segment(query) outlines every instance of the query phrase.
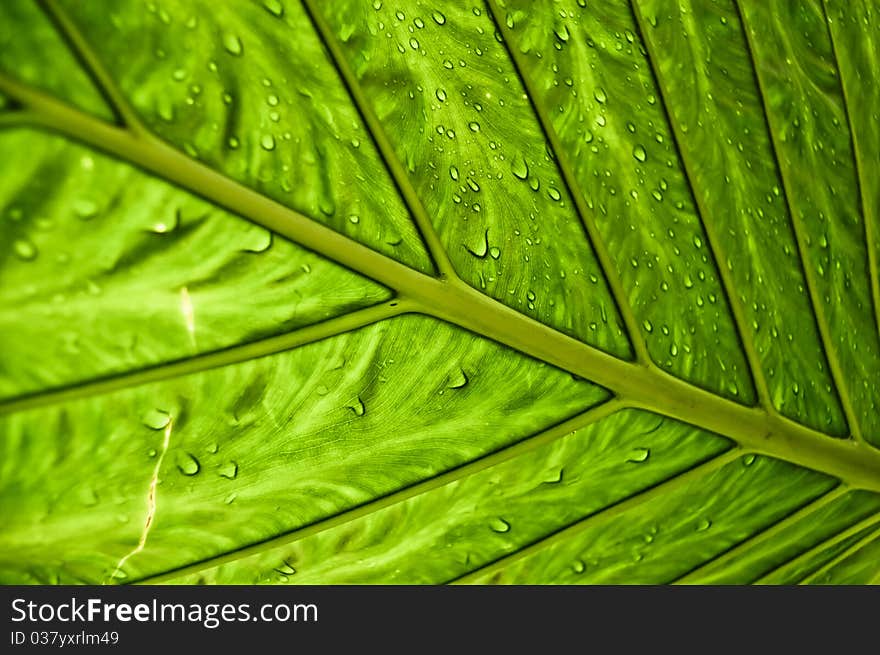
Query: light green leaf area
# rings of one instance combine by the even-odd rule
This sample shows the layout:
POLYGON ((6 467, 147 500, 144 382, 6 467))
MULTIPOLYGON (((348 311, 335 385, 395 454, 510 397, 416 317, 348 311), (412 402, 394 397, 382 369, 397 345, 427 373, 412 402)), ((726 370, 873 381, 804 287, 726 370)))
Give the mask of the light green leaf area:
POLYGON ((819 325, 828 335, 832 373, 840 385, 847 411, 866 434, 877 435, 880 424, 876 390, 861 381, 880 372, 880 344, 872 304, 870 275, 864 276, 870 245, 866 243, 858 176, 862 174, 854 158, 851 133, 848 129, 848 111, 840 79, 851 74, 846 68, 838 72, 823 2, 814 1, 770 15, 765 5, 748 5, 743 17, 758 80, 766 101, 767 118, 776 142, 780 172, 805 259, 811 295, 815 297, 819 325), (781 75, 776 62, 800 60, 781 75))
POLYGON ((390 296, 385 289, 176 188, 107 157, 57 138, 22 129, 0 133, 0 158, 8 160, 27 150, 29 158, 0 177, 0 195, 4 200, 4 247, 0 257, 4 283, 0 290, 0 338, 10 345, 0 363, 0 396, 10 396, 179 359, 287 331, 383 301, 390 296))
POLYGON ((608 396, 603 390, 486 341, 424 318, 402 317, 275 356, 58 407, 22 413, 4 419, 3 516, 3 569, 22 561, 34 562, 34 579, 51 570, 61 581, 104 580, 141 534, 145 523, 142 511, 155 487, 162 512, 150 517, 150 549, 129 566, 132 575, 152 574, 225 552, 239 544, 257 542, 345 510, 460 465, 582 411, 608 396), (65 566, 54 571, 51 563, 61 550, 65 566), (505 402, 494 402, 494 390, 505 389, 505 402), (38 533, 52 534, 52 540, 32 541, 38 533), (54 485, 44 475, 58 476, 54 485), (411 357, 412 348, 424 356, 411 357))
POLYGON ((113 116, 99 94, 89 82, 88 75, 78 65, 75 58, 55 29, 49 17, 42 12, 36 2, 14 0, 0 4, 0 70, 15 70, 18 78, 51 93, 92 114, 108 119, 113 116), (21 29, 26 24, 27 30, 21 29))
POLYGON ((156 4, 124 0, 109 7, 98 3, 79 4, 76 14, 84 34, 101 48, 102 59, 148 125, 159 135, 194 156, 281 203, 304 212, 375 249, 419 269, 429 271, 431 266, 415 229, 372 142, 316 36, 307 27, 308 20, 297 3, 288 3, 279 13, 254 2, 223 3, 179 1, 156 4), (133 60, 128 55, 133 49, 146 55, 133 60))
POLYGON ((440 8, 429 2, 409 2, 405 8, 382 2, 378 9, 357 0, 318 4, 339 44, 344 65, 352 69, 380 120, 400 126, 387 134, 412 180, 459 275, 471 285, 506 304, 564 332, 613 353, 626 357, 630 349, 602 274, 541 129, 503 45, 494 38, 494 25, 484 10, 464 4, 448 4, 440 8))
POLYGON ((11 0, 0 5, 0 442, 0 583, 347 584, 870 584, 880 582, 880 274, 880 35, 874 0, 757 3, 738 0, 485 1, 461 3, 283 0, 242 2, 11 0))

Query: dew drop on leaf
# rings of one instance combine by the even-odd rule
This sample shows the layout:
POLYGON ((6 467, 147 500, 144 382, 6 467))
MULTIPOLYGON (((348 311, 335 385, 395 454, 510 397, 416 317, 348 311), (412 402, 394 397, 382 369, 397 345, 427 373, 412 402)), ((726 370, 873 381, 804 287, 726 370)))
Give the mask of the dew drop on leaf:
POLYGON ((445 15, 439 11, 434 11, 432 14, 432 18, 436 24, 440 25, 444 25, 446 21, 445 15))
POLYGON ((199 473, 201 466, 199 461, 195 456, 190 453, 178 453, 176 460, 176 466, 181 473, 186 476, 193 476, 199 473))
POLYGON ((364 404, 359 395, 348 407, 357 417, 364 416, 366 412, 364 404))
POLYGON ((511 170, 514 176, 521 180, 525 180, 528 176, 529 170, 527 163, 523 155, 518 153, 513 157, 511 164, 511 170))
POLYGON ((488 229, 483 233, 483 238, 477 243, 473 247, 465 244, 465 249, 472 255, 481 259, 485 258, 489 251, 488 229))
POLYGON ((141 418, 142 423, 147 427, 154 430, 161 430, 165 428, 171 420, 171 416, 168 412, 158 409, 149 409, 141 418))
POLYGON ((633 150, 633 157, 637 160, 641 162, 645 162, 647 157, 646 149, 641 144, 637 144, 633 150))
POLYGON ((265 134, 261 136, 260 143, 261 147, 266 151, 270 151, 274 150, 276 146, 276 142, 274 136, 270 134, 265 134))
POLYGON ((466 373, 463 369, 460 368, 448 378, 447 388, 454 389, 460 389, 468 385, 469 379, 466 373))
POLYGON ((219 472, 220 476, 231 480, 236 478, 238 473, 238 464, 234 461, 229 461, 221 467, 219 472))
POLYGON ((511 524, 504 519, 500 517, 496 517, 490 521, 489 526, 491 530, 497 533, 505 533, 511 530, 511 524))
POLYGON ((87 199, 80 199, 75 201, 72 206, 74 212, 77 217, 83 220, 89 220, 98 214, 98 206, 94 201, 87 199))
POLYGON ((584 572, 586 568, 585 564, 582 560, 578 559, 573 562, 571 569, 575 573, 580 574, 584 572))
POLYGON ((225 33, 222 38, 223 46, 228 53, 234 56, 241 56, 243 53, 243 45, 240 39, 237 35, 230 33, 225 33))
POLYGON ((30 261, 36 259, 38 252, 37 248, 30 240, 19 238, 14 241, 13 246, 13 251, 18 258, 25 261, 30 261))
POLYGON ((263 4, 264 8, 272 14, 277 17, 281 17, 284 13, 284 9, 282 4, 280 0, 263 0, 263 4))
POLYGON ((650 449, 645 447, 637 447, 632 450, 628 459, 627 458, 627 462, 632 463, 642 463, 648 460, 650 456, 650 449))

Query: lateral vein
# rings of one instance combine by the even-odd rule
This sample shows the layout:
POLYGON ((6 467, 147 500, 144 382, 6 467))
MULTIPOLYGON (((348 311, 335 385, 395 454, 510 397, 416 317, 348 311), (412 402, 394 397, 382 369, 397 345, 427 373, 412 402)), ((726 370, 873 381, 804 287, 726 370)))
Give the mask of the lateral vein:
POLYGON ((777 135, 773 127, 763 80, 758 68, 752 38, 744 12, 740 5, 740 0, 733 1, 740 20, 752 69, 757 84, 764 119, 770 138, 771 147, 776 165, 781 174, 782 190, 789 212, 795 237, 798 253, 805 279, 808 294, 815 318, 823 347, 842 408, 852 436, 858 441, 863 441, 859 423, 857 419, 835 348, 831 338, 829 325, 823 304, 817 286, 815 272, 808 259, 805 238, 805 229, 800 214, 796 211, 788 185, 788 169, 782 165, 777 135))
POLYGON ((878 272, 877 251, 877 238, 875 232, 880 217, 874 215, 872 208, 876 206, 868 201, 864 175, 864 166, 861 156, 862 151, 850 110, 850 103, 846 87, 843 81, 843 70, 841 66, 834 35, 828 15, 827 0, 822 0, 822 8, 832 50, 836 65, 846 119, 852 148, 856 180, 859 191, 859 198, 864 224, 868 264, 869 284, 871 288, 871 294, 874 313, 875 324, 880 335, 880 272, 878 272))
POLYGON ((706 578, 707 573, 711 576, 711 571, 720 569, 729 562, 750 551, 774 537, 780 534, 789 527, 808 517, 842 496, 850 490, 845 485, 840 484, 767 528, 756 533, 713 558, 702 563, 697 567, 673 580, 669 584, 704 584, 712 578, 706 578))
POLYGON ((411 311, 414 305, 405 299, 397 299, 336 317, 283 334, 151 367, 93 380, 66 387, 58 388, 0 401, 0 415, 16 412, 92 396, 208 370, 270 355, 289 350, 341 334, 411 311))
POLYGON ((627 511, 652 499, 663 496, 707 475, 721 468, 744 454, 741 449, 734 447, 673 477, 604 508, 529 544, 524 547, 473 570, 468 573, 447 582, 447 584, 472 584, 501 571, 512 564, 527 557, 571 538, 587 529, 603 525, 612 519, 623 514, 627 511))
POLYGON ((828 549, 873 526, 880 524, 880 514, 874 514, 852 525, 846 529, 818 543, 789 560, 775 567, 751 583, 753 584, 766 584, 770 577, 793 569, 816 554, 828 549))
POLYGON ((318 9, 314 0, 303 0, 303 5, 312 22, 316 32, 327 50, 331 61, 343 82, 349 94, 398 189, 412 217, 439 274, 446 278, 455 278, 457 275, 445 249, 409 177, 396 154, 381 124, 371 106, 356 76, 347 62, 341 48, 330 27, 318 9))
POLYGON ((122 125, 127 126, 135 135, 147 132, 139 117, 86 39, 64 9, 54 0, 36 0, 50 20, 91 79, 122 125))
POLYGON ((652 363, 641 328, 636 318, 631 304, 593 216, 587 205, 572 166, 562 145, 560 138, 543 106, 538 101, 537 91, 529 76, 525 75, 525 62, 522 56, 512 44, 511 32, 501 15, 496 0, 486 0, 486 5, 499 33, 518 77, 525 90, 538 121, 554 155, 559 170, 596 257, 614 302, 626 328, 629 338, 638 361, 646 365, 652 363))
POLYGON ((364 517, 422 494, 468 477, 560 439, 573 432, 605 418, 625 407, 625 403, 617 399, 611 399, 587 411, 539 433, 527 437, 513 444, 440 474, 358 506, 333 515, 286 533, 210 558, 153 576, 142 578, 136 583, 163 583, 185 575, 193 574, 263 552, 271 548, 293 543, 356 519, 364 517))
POLYGON ((688 150, 682 146, 683 139, 679 124, 674 118, 669 103, 669 96, 659 71, 655 64, 658 59, 653 42, 648 36, 643 15, 638 3, 634 0, 629 0, 629 5, 638 30, 640 39, 646 47, 648 67, 660 97, 660 102, 667 124, 671 129, 672 140, 681 163, 689 194, 694 203, 699 221, 705 232, 710 250, 722 283, 722 291, 731 310, 735 328, 744 352, 760 405, 770 412, 774 409, 755 343, 754 335, 748 324, 743 305, 736 291, 735 285, 727 265, 727 258, 721 241, 702 198, 698 192, 688 150))
POLYGON ((81 112, 0 72, 0 89, 25 106, 41 127, 94 147, 198 195, 327 258, 399 292, 414 303, 412 310, 447 322, 601 385, 638 406, 731 438, 744 448, 838 477, 854 487, 880 492, 880 451, 857 442, 830 438, 815 430, 757 408, 744 406, 688 383, 660 370, 620 359, 566 335, 483 294, 456 278, 442 279, 420 273, 221 174, 152 136, 134 137, 131 133, 81 112))

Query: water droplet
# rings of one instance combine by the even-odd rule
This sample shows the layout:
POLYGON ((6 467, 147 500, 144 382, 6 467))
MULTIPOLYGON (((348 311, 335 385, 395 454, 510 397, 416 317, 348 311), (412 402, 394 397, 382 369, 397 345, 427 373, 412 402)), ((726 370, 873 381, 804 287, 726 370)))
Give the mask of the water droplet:
POLYGON ((270 151, 274 150, 276 146, 276 142, 274 136, 270 134, 265 134, 260 138, 260 143, 261 147, 265 150, 270 151))
POLYGON ((447 99, 447 95, 444 89, 440 88, 438 88, 435 93, 435 95, 439 101, 443 102, 447 99))
POLYGON ((698 523, 696 529, 698 532, 702 532, 708 530, 712 524, 711 520, 705 518, 701 518, 698 523))
POLYGON ((452 180, 457 181, 459 178, 459 172, 456 166, 452 165, 449 169, 450 176, 452 180))
POLYGON ((607 95, 605 91, 602 87, 598 87, 594 93, 594 98, 600 103, 605 103, 607 100, 607 95))
POLYGON ((553 200, 558 202, 561 198, 561 194, 559 190, 554 187, 548 187, 548 196, 553 200))
POLYGON ((484 233, 483 238, 480 244, 473 248, 467 245, 464 246, 469 253, 481 259, 486 257, 489 250, 488 233, 488 229, 484 233))
POLYGON ((283 15, 284 9, 282 4, 280 0, 264 0, 263 3, 264 8, 277 17, 281 17, 283 15))
POLYGON ((234 461, 229 461, 223 465, 220 469, 219 474, 220 476, 231 480, 236 478, 238 473, 238 464, 234 461))
POLYGON ((637 160, 641 162, 645 162, 647 155, 645 148, 641 144, 637 144, 633 150, 633 157, 637 160))
POLYGON ((499 248, 497 247, 491 247, 489 250, 489 254, 492 258, 496 260, 500 258, 501 252, 499 248))
POLYGON ((455 373, 449 376, 447 384, 447 388, 454 389, 460 389, 468 385, 469 379, 466 373, 463 369, 459 368, 455 373))
POLYGON ((584 572, 586 568, 585 564, 582 560, 578 559, 572 563, 572 569, 575 573, 580 574, 584 572))
POLYGON ((480 131, 480 125, 477 121, 473 121, 469 123, 469 127, 471 131, 476 133, 480 131))
POLYGON ((34 260, 37 257, 38 251, 35 245, 29 240, 20 238, 15 240, 13 244, 13 249, 17 257, 23 260, 28 261, 34 260))
POLYGON ((643 326, 645 330, 645 331, 649 333, 653 331, 653 325, 650 320, 645 319, 643 322, 643 326))
POLYGON ((638 447, 631 450, 630 456, 627 460, 627 462, 632 463, 642 463, 648 460, 650 456, 650 448, 638 447))
POLYGON ((88 220, 94 217, 98 212, 98 206, 94 201, 87 199, 80 199, 73 202, 73 210, 77 217, 83 220, 88 220))
POLYGON ((432 17, 436 24, 441 25, 445 24, 446 18, 444 14, 439 11, 435 11, 432 13, 432 17))
POLYGON ((529 169, 526 161, 522 154, 517 153, 514 157, 511 163, 511 170, 514 176, 519 179, 524 180, 528 177, 529 169))
POLYGON ((282 565, 276 568, 275 571, 283 575, 289 576, 290 575, 294 575, 296 572, 295 568, 286 559, 282 561, 282 565))
POLYGON ((243 52, 243 45, 240 39, 237 35, 230 33, 224 33, 222 40, 223 46, 228 53, 234 56, 241 56, 243 52))
POLYGON ((489 524, 491 530, 497 533, 506 533, 511 529, 511 525, 507 521, 500 517, 492 519, 489 524))
POLYGON ((200 472, 201 466, 197 458, 189 453, 178 453, 176 460, 176 466, 181 473, 186 476, 193 476, 200 472))
POLYGON ((553 472, 547 474, 542 481, 543 483, 548 484, 557 484, 563 481, 564 471, 563 467, 559 469, 553 472))
POLYGON ((359 395, 348 407, 355 415, 360 417, 365 415, 365 406, 359 395))
POLYGON ((236 499, 237 497, 237 493, 233 492, 226 496, 224 500, 224 504, 229 505, 233 503, 236 499))
POLYGON ((474 192, 478 192, 480 191, 480 187, 477 182, 470 178, 467 178, 467 183, 470 189, 474 192))
POLYGON ((150 409, 141 418, 142 423, 147 427, 154 430, 162 430, 168 425, 171 420, 171 415, 165 411, 157 409, 150 409))
POLYGON ((753 465, 757 458, 755 454, 744 455, 743 460, 743 465, 747 467, 753 465))

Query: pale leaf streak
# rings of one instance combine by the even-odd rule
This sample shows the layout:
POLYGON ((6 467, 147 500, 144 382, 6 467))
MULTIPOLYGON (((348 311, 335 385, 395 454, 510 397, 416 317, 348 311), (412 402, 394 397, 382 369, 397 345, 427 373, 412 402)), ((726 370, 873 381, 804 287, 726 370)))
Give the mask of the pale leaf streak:
POLYGON ((355 74, 347 62, 344 54, 331 28, 321 14, 313 0, 303 0, 302 4, 310 18, 316 31, 329 54, 329 58, 337 71, 362 119, 411 215, 440 276, 444 278, 457 278, 456 273, 445 249, 408 175, 396 154, 381 123, 372 108, 355 74))
POLYGON ((257 555, 271 548, 287 545, 366 516, 414 497, 463 479, 563 438, 582 428, 599 421, 624 408, 626 404, 617 399, 612 399, 570 419, 499 450, 471 461, 463 465, 353 508, 328 517, 311 524, 257 543, 151 577, 141 579, 136 583, 164 583, 183 576, 194 574, 253 555, 257 555))
POLYGON ((353 312, 283 334, 184 359, 100 379, 87 381, 76 385, 40 392, 36 394, 0 401, 0 415, 115 391, 136 386, 200 372, 262 357, 289 350, 354 330, 411 311, 413 305, 405 299, 397 299, 353 312))
POLYGON ((135 134, 142 134, 146 132, 139 117, 86 39, 66 12, 55 0, 36 0, 80 63, 116 116, 119 122, 135 134))
POLYGON ((202 197, 215 204, 400 293, 414 304, 412 310, 450 323, 603 386, 641 408, 700 427, 737 441, 743 448, 834 476, 857 488, 880 492, 880 451, 851 440, 832 439, 822 433, 756 407, 745 406, 688 383, 660 370, 620 359, 566 335, 483 294, 457 279, 440 279, 416 271, 229 178, 151 136, 135 137, 125 130, 92 117, 0 72, 0 89, 31 110, 38 126, 95 148, 202 197))
POLYGON ((701 479, 728 464, 744 454, 740 448, 735 447, 649 488, 628 497, 558 530, 530 544, 452 580, 446 584, 461 584, 480 583, 514 563, 577 536, 585 530, 606 524, 611 520, 653 499, 662 497, 701 479))
POLYGON ((170 439, 173 427, 173 417, 170 417, 163 431, 163 440, 152 475, 149 481, 146 502, 146 514, 140 537, 136 546, 119 560, 114 570, 106 582, 111 582, 125 577, 123 568, 129 559, 144 550, 151 529, 155 522, 156 513, 158 508, 157 499, 157 489, 161 467, 170 444, 170 439))
POLYGON ((839 564, 862 549, 867 546, 880 537, 880 527, 878 527, 845 549, 824 565, 798 582, 799 585, 811 584, 820 580, 822 576, 830 571, 839 564))
POLYGON ((660 96, 660 102, 667 124, 671 130, 672 140, 683 171, 689 194, 697 211, 697 217, 705 232, 709 248, 721 280, 723 293, 731 311, 739 341, 743 348, 760 405, 771 412, 773 407, 754 337, 745 313, 745 309, 738 294, 728 266, 728 260, 719 235, 704 202, 702 194, 698 192, 689 150, 684 147, 680 124, 675 118, 669 103, 669 93, 664 84, 659 70, 655 63, 659 60, 653 41, 649 38, 641 8, 636 0, 629 0, 630 9, 639 33, 639 39, 645 46, 648 69, 660 96))
POLYGON ((563 180, 598 261, 615 304, 627 330, 637 360, 644 365, 652 364, 642 332, 619 276, 594 219, 594 215, 587 205, 572 165, 569 161, 565 150, 548 114, 540 102, 537 90, 531 79, 526 73, 526 63, 523 56, 515 46, 512 37, 512 31, 508 27, 495 0, 486 0, 486 5, 498 31, 503 37, 502 41, 517 75, 529 98, 533 111, 536 116, 552 152, 563 180))
POLYGON ((747 47, 747 51, 761 101, 762 111, 767 130, 770 136, 771 148, 776 166, 780 173, 782 184, 782 193, 787 204, 809 297, 829 367, 851 434, 856 441, 864 441, 848 390, 845 379, 830 332, 830 328, 818 288, 814 270, 809 261, 805 227, 794 203, 788 185, 789 172, 787 166, 783 166, 777 134, 773 127, 767 93, 758 66, 751 33, 739 0, 734 0, 734 5, 737 11, 747 47))
POLYGON ((828 0, 822 0, 822 7, 832 51, 836 64, 844 110, 847 121, 853 155, 854 167, 859 194, 859 198, 865 229, 866 246, 868 258, 868 271, 875 322, 878 331, 880 335, 880 272, 878 268, 875 230, 880 217, 872 215, 871 208, 875 206, 868 201, 867 190, 864 181, 864 165, 861 158, 861 150, 857 134, 850 110, 850 104, 843 78, 843 72, 837 52, 837 47, 828 14, 828 0))
POLYGON ((721 570, 733 560, 747 554, 770 539, 775 537, 790 527, 811 516, 816 512, 847 493, 849 489, 844 485, 840 484, 829 491, 763 530, 736 544, 732 547, 677 578, 667 584, 713 584, 712 572, 721 570))
POLYGON ((754 584, 768 584, 767 580, 773 576, 779 580, 779 575, 784 575, 789 571, 793 570, 817 554, 834 546, 850 538, 867 529, 880 524, 880 514, 875 514, 856 523, 844 530, 824 540, 793 558, 775 567, 751 583, 754 584))

